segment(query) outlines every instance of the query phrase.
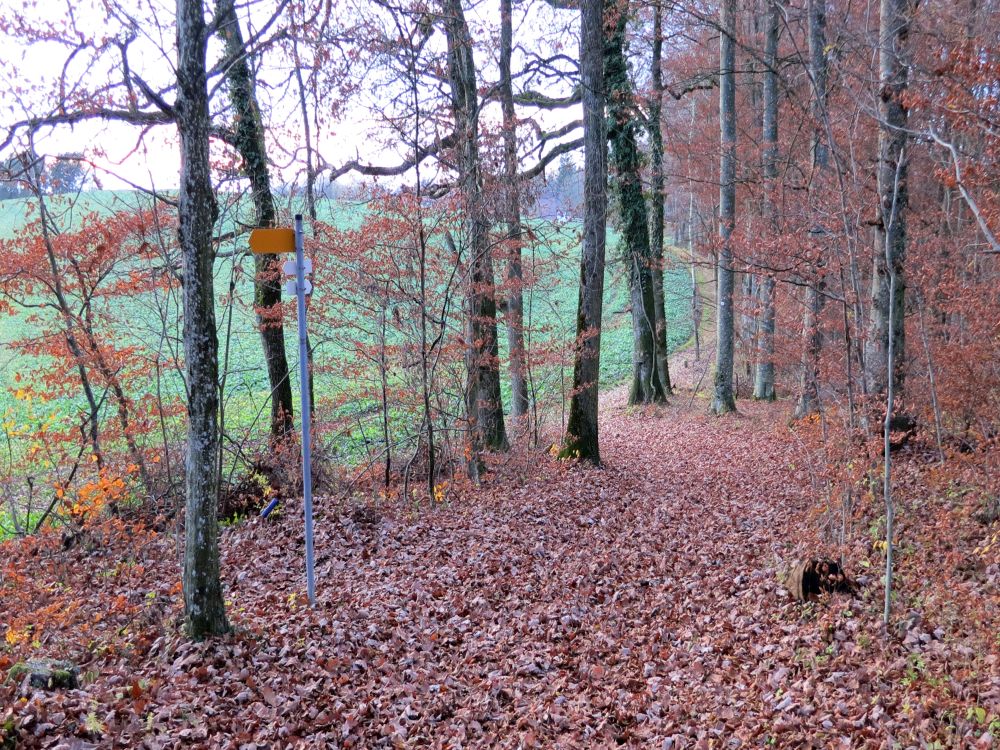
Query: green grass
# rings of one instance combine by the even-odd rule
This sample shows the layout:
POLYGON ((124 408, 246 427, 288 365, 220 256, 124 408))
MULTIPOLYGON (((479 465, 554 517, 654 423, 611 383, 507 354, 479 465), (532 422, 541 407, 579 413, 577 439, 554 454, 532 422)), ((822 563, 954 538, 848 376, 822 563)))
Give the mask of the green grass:
MULTIPOLYGON (((229 397, 233 399, 233 408, 240 411, 251 410, 256 414, 260 400, 267 397, 266 373, 262 370, 259 341, 253 311, 252 272, 238 278, 234 294, 235 304, 230 307, 219 303, 216 314, 221 339, 229 322, 228 315, 232 312, 232 336, 230 340, 230 370, 240 375, 238 386, 229 397)), ((53 367, 52 361, 26 355, 12 349, 10 342, 33 335, 37 328, 29 323, 25 314, 4 317, 0 329, 0 386, 0 415, 23 412, 12 396, 15 374, 29 375, 53 367)), ((76 196, 52 196, 47 201, 47 208, 63 231, 78 229, 85 217, 91 214, 108 215, 118 211, 149 208, 151 199, 143 194, 127 191, 92 191, 76 196)), ((145 344, 157 337, 160 325, 152 299, 133 299, 127 301, 129 308, 115 312, 128 325, 123 325, 122 338, 132 343, 145 344)), ((37 218, 37 203, 29 199, 0 200, 0 239, 14 239, 18 231, 37 218)), ((357 204, 337 204, 321 203, 320 219, 344 228, 359 226, 364 213, 357 204)), ((221 259, 216 265, 216 288, 217 298, 229 290, 231 264, 221 259)), ((60 400, 52 406, 61 417, 76 414, 85 406, 82 397, 60 400)), ((181 396, 184 382, 175 375, 166 379, 162 386, 165 395, 181 396)), ((223 218, 219 231, 225 233, 232 230, 234 212, 223 199, 221 209, 223 218)), ((246 237, 242 236, 219 249, 223 252, 238 250, 246 245, 246 237)), ((289 355, 294 355, 294 325, 289 340, 289 355)), ((252 266, 245 258, 242 262, 244 270, 252 266)), ((289 213, 302 207, 286 206, 289 213)), ((180 316, 175 303, 173 312, 180 316)))
MULTIPOLYGON (((539 290, 526 292, 525 314, 534 313, 533 319, 526 319, 526 325, 552 326, 552 332, 548 336, 569 345, 575 338, 576 314, 579 278, 579 225, 571 224, 554 235, 552 240, 535 251, 543 257, 558 255, 563 259, 553 277, 541 281, 539 290)), ((617 239, 613 231, 609 233, 604 295, 600 374, 602 388, 615 386, 631 377, 633 344, 627 270, 618 258, 617 239)), ((668 327, 667 342, 670 353, 682 346, 690 339, 692 332, 690 313, 690 278, 686 270, 668 268, 665 272, 665 309, 668 327)), ((571 362, 561 372, 554 371, 539 390, 539 398, 550 397, 562 388, 568 391, 571 386, 572 372, 571 362)), ((525 250, 525 266, 530 264, 530 251, 525 250)), ((504 397, 509 397, 509 387, 504 380, 504 397)), ((503 337, 501 332, 501 354, 505 353, 503 337)))
MULTIPOLYGON (((13 538, 17 535, 16 525, 15 525, 8 509, 4 508, 0 510, 0 542, 13 538)), ((21 514, 18 518, 18 522, 21 527, 22 532, 26 530, 30 531, 34 530, 41 519, 45 509, 33 510, 28 516, 21 514)))
MULTIPOLYGON (((251 430, 260 436, 266 435, 268 412, 268 387, 253 310, 252 272, 238 275, 233 294, 234 304, 217 307, 217 320, 220 331, 220 359, 227 356, 226 422, 234 433, 251 430), (226 352, 226 329, 231 327, 229 347, 226 352)), ((539 242, 524 251, 526 268, 533 262, 550 264, 553 270, 525 295, 526 326, 534 330, 545 327, 548 332, 531 336, 568 345, 574 340, 579 271, 579 224, 559 227, 538 220, 532 225, 539 242)), ((616 258, 614 235, 609 236, 602 339, 601 385, 614 385, 631 376, 632 341, 626 273, 616 258)), ((29 418, 26 404, 13 398, 15 372, 29 380, 55 365, 52 361, 23 355, 9 347, 10 341, 33 332, 23 315, 2 319, 0 336, 0 417, 22 421, 29 418)), ((66 228, 79 226, 82 217, 94 211, 103 216, 115 211, 149 206, 149 197, 130 192, 93 191, 81 195, 76 202, 53 197, 49 209, 66 228)), ((665 280, 669 348, 672 352, 690 338, 690 278, 685 271, 667 270, 665 280)), ((130 297, 127 309, 117 310, 123 341, 154 347, 161 328, 152 298, 130 297)), ((568 391, 572 373, 568 364, 536 373, 536 392, 540 401, 557 398, 568 391)), ((0 201, 0 238, 11 238, 34 216, 28 200, 0 201)), ((342 228, 358 228, 366 213, 362 204, 322 202, 320 218, 342 228)), ((33 408, 39 420, 53 413, 70 425, 84 405, 82 397, 65 397, 33 408)), ((317 371, 315 386, 317 400, 341 392, 346 385, 336 367, 317 371)), ((216 265, 216 297, 228 292, 233 258, 221 258, 216 265)), ((317 349, 317 365, 344 360, 345 348, 330 340, 317 349)), ((162 395, 180 397, 184 391, 180 374, 166 370, 159 386, 162 395)), ((298 392, 297 351, 294 322, 286 328, 288 354, 293 373, 293 394, 298 392)), ((222 201, 222 232, 233 226, 234 208, 222 201)), ((237 251, 247 244, 245 236, 221 246, 220 252, 237 251)), ((155 381, 151 372, 145 382, 148 393, 155 393, 155 381)), ((180 316, 176 294, 168 314, 180 316)), ((509 403, 508 378, 504 377, 504 395, 509 403)), ((501 347, 506 345, 501 325, 501 347)), ((253 268, 243 259, 244 270, 253 268)), ((296 206, 285 206, 289 215, 296 206)), ((366 406, 354 402, 353 409, 366 406)))

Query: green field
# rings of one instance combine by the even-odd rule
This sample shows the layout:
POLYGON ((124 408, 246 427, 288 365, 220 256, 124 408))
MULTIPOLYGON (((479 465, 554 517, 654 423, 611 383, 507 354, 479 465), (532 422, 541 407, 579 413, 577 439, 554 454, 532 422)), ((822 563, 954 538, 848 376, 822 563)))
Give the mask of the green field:
MULTIPOLYGON (((240 252, 247 239, 243 236, 221 247, 219 253, 230 256, 216 262, 217 311, 223 372, 226 379, 225 400, 227 429, 235 433, 250 431, 263 435, 267 428, 268 388, 252 306, 252 273, 236 274, 231 305, 221 301, 233 277, 233 263, 253 268, 240 252)), ((525 296, 526 326, 530 329, 547 328, 546 340, 571 342, 574 336, 579 273, 578 264, 579 224, 559 226, 538 221, 532 224, 539 241, 524 250, 526 268, 539 261, 551 269, 525 296)), ((83 406, 82 396, 56 399, 40 407, 15 399, 15 373, 28 380, 53 367, 55 363, 13 352, 8 342, 33 333, 23 316, 4 317, 0 326, 0 414, 17 422, 51 413, 72 420, 83 406)), ((609 234, 605 300, 605 324, 602 340, 601 380, 605 386, 619 383, 631 374, 632 343, 627 282, 614 232, 609 234)), ((121 340, 156 350, 163 315, 180 316, 176 294, 165 299, 129 298, 128 308, 114 312, 122 322, 121 340)), ((132 192, 93 191, 78 196, 75 202, 53 198, 50 210, 64 228, 77 227, 84 216, 94 211, 103 215, 148 204, 148 197, 132 192)), ((667 270, 665 280, 669 347, 671 352, 688 340, 691 334, 689 311, 690 280, 686 270, 667 270)), ((342 359, 346 352, 334 338, 315 330, 317 372, 315 390, 321 406, 325 396, 337 394, 344 386, 336 367, 319 368, 342 359)), ((13 238, 37 209, 26 200, 0 201, 0 238, 13 238)), ((364 218, 366 207, 359 203, 321 201, 321 219, 343 229, 357 227, 364 218)), ((551 403, 569 389, 570 368, 550 368, 535 379, 539 403, 551 403)), ((180 396, 184 384, 178 372, 164 370, 156 386, 162 395, 180 396)), ((293 326, 287 327, 287 352, 296 377, 292 392, 297 393, 297 350, 293 326)), ((221 232, 233 226, 229 218, 243 207, 222 204, 221 232)), ((155 392, 153 378, 148 379, 148 392, 155 392)), ((298 207, 286 204, 288 214, 298 207)), ((317 299, 324 289, 316 288, 317 299)))

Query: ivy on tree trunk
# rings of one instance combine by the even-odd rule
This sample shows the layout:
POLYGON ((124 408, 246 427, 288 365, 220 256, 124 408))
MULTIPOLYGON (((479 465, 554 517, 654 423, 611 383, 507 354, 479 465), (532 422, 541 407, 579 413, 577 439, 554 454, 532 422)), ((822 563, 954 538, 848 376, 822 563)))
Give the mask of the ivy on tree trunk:
POLYGON ((610 143, 610 161, 614 175, 626 261, 629 265, 629 278, 633 335, 633 373, 628 404, 662 402, 666 398, 658 371, 656 311, 648 221, 640 174, 640 155, 637 136, 640 124, 629 79, 624 50, 627 13, 621 8, 612 31, 606 42, 604 74, 608 100, 608 139, 610 143))
POLYGON ((479 475, 479 454, 483 449, 506 450, 508 445, 504 421, 500 383, 494 275, 488 225, 483 196, 478 145, 479 131, 479 101, 471 36, 460 0, 446 0, 444 26, 448 43, 448 71, 457 142, 455 147, 464 212, 462 249, 466 252, 469 271, 467 286, 466 364, 467 372, 466 409, 469 433, 469 474, 475 478, 479 475))
MULTIPOLYGON (((277 213, 271 189, 262 121, 254 82, 247 59, 245 44, 233 0, 219 0, 216 10, 220 36, 224 39, 226 55, 229 61, 226 74, 233 111, 234 145, 242 160, 242 168, 250 183, 257 227, 272 227, 277 225, 277 213)), ((284 325, 281 313, 281 277, 279 256, 272 254, 254 254, 254 300, 271 395, 270 431, 273 438, 283 438, 293 431, 293 398, 285 345, 284 325)))

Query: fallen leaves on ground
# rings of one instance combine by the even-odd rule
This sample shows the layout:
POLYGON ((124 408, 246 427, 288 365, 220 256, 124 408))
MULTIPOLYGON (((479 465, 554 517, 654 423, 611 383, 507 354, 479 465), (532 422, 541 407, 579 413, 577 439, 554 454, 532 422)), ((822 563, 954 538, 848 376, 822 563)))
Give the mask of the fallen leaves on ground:
POLYGON ((292 506, 272 521, 248 520, 223 532, 223 573, 232 635, 206 643, 188 643, 181 633, 176 537, 109 527, 68 552, 44 537, 8 544, 0 589, 0 623, 9 635, 0 668, 32 655, 68 658, 81 665, 83 689, 54 693, 31 692, 12 682, 0 686, 0 729, 23 747, 143 747, 540 748, 933 747, 990 747, 1000 722, 1000 670, 995 563, 974 580, 934 568, 933 549, 902 556, 898 624, 885 636, 881 627, 880 556, 860 542, 848 550, 847 570, 861 579, 858 593, 798 605, 783 589, 779 574, 792 560, 817 546, 815 499, 799 447, 789 436, 783 406, 742 404, 740 415, 716 420, 682 394, 667 408, 627 411, 616 393, 604 411, 601 470, 561 462, 540 451, 499 463, 480 489, 457 489, 431 508, 384 504, 378 524, 358 524, 348 508, 318 501, 316 532, 318 603, 313 610, 304 602, 302 518, 292 506), (907 616, 917 595, 936 604, 907 616))

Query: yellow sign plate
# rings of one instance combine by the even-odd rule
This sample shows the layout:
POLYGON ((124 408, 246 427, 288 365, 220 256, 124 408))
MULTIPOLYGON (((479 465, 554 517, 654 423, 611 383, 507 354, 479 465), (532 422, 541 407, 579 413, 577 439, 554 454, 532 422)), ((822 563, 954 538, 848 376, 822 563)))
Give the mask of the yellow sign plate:
POLYGON ((251 251, 255 254, 275 254, 295 252, 295 234, 293 229, 287 228, 258 228, 251 232, 249 243, 251 251))

